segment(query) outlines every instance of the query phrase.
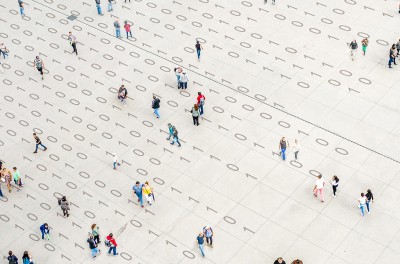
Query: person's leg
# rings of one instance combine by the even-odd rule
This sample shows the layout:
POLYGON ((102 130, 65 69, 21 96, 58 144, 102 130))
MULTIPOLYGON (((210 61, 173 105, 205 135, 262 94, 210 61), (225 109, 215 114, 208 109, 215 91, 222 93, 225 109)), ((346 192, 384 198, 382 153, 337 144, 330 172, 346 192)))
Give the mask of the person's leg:
POLYGON ((129 31, 129 33, 132 39, 132 36, 133 38, 131 31, 129 31))
POLYGON ((128 31, 126 31, 126 35, 127 39, 129 38, 128 31))
POLYGON ((40 146, 44 147, 43 148, 43 150, 44 150, 48 149, 41 143, 40 142, 40 146))
POLYGON ((198 61, 200 58, 200 52, 201 52, 199 48, 197 51, 197 53, 198 61))
POLYGON ((211 235, 210 240, 210 245, 212 248, 213 244, 213 240, 211 235))
POLYGON ((369 213, 370 212, 369 201, 366 202, 367 212, 369 213))
POLYGON ((181 146, 181 142, 180 144, 179 139, 177 135, 176 137, 176 141, 179 147, 181 146))
POLYGON ((113 247, 109 247, 108 254, 111 254, 112 248, 113 247))
POLYGON ((282 159, 285 160, 286 158, 285 153, 286 149, 281 149, 281 154, 282 152, 281 156, 282 154, 282 159))
POLYGON ((97 11, 100 16, 101 13, 101 8, 99 4, 96 4, 97 11))
POLYGON ((42 231, 41 229, 42 237, 42 241, 44 238, 44 234, 45 234, 43 229, 42 231))
POLYGON ((205 256, 204 251, 204 244, 199 244, 199 248, 203 257, 205 256))
POLYGON ((155 115, 156 113, 157 118, 160 118, 159 110, 157 107, 154 111, 155 115))
POLYGON ((145 206, 143 204, 143 195, 141 194, 139 195, 138 195, 140 202, 141 207, 145 206))
POLYGON ((317 191, 316 187, 313 191, 313 194, 316 198, 317 196, 317 191))
POLYGON ((4 196, 2 192, 1 187, 0 188, 0 197, 3 197, 4 196))
POLYGON ((197 127, 199 124, 199 117, 197 115, 196 119, 197 127))
POLYGON ((319 189, 321 200, 323 203, 324 201, 324 190, 323 189, 319 189))
POLYGON ((336 190, 337 186, 332 186, 333 190, 333 196, 336 196, 336 190))
POLYGON ((36 144, 35 152, 33 153, 36 153, 38 149, 39 144, 36 144))
POLYGON ((116 162, 113 162, 113 169, 116 170, 116 162))
POLYGON ((113 254, 114 256, 117 255, 116 248, 117 247, 113 247, 112 251, 113 249, 113 254))
POLYGON ((193 116, 192 115, 194 125, 196 125, 196 118, 193 116))
POLYGON ((364 206, 362 205, 360 206, 361 214, 363 217, 364 215, 364 206))
POLYGON ((296 151, 294 152, 295 156, 295 160, 297 160, 297 157, 298 151, 296 151))
POLYGON ((200 115, 203 115, 204 112, 203 105, 199 105, 199 109, 200 115))
POLYGON ((393 62, 396 66, 397 65, 396 60, 395 62, 396 56, 394 56, 393 58, 393 62))
POLYGON ((95 248, 91 249, 91 253, 93 259, 94 258, 96 254, 95 252, 95 248))

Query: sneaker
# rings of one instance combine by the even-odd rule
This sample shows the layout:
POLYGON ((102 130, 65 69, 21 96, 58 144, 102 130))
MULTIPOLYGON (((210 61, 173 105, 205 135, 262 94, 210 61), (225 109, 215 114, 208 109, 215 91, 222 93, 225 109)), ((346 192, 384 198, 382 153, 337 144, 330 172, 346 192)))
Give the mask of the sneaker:
POLYGON ((35 153, 37 153, 37 151, 32 152, 35 153))
POLYGON ((45 152, 47 149, 47 147, 45 147, 44 150, 45 152))
POLYGON ((95 256, 92 257, 95 258, 96 258, 96 254, 95 256))
POLYGON ((144 208, 144 205, 140 206, 143 208, 144 208))
POLYGON ((174 143, 169 143, 172 145, 174 145, 174 143))
POLYGON ((333 194, 332 195, 333 197, 337 197, 333 194))
POLYGON ((138 202, 140 202, 140 199, 138 199, 138 202))

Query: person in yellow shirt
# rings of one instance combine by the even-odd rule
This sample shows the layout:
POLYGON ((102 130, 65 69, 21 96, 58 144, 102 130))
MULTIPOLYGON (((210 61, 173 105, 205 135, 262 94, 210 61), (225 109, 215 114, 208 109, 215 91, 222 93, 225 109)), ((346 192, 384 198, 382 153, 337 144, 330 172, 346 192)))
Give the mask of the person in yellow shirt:
POLYGON ((150 206, 151 205, 152 205, 154 195, 153 194, 153 188, 149 185, 150 184, 146 181, 142 188, 142 192, 146 198, 146 199, 150 206))

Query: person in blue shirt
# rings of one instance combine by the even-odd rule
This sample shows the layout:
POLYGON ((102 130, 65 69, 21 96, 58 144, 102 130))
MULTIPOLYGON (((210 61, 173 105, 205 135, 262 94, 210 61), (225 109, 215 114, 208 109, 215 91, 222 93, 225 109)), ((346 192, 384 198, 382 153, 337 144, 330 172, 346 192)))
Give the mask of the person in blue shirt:
POLYGON ((205 257, 204 250, 204 237, 203 233, 200 233, 197 238, 197 242, 200 250, 203 257, 205 257))
POLYGON ((47 238, 49 241, 50 239, 50 234, 49 236, 50 231, 49 227, 47 223, 44 223, 44 224, 40 226, 40 230, 42 234, 42 239, 44 239, 45 234, 47 238))
POLYGON ((142 208, 144 207, 143 202, 142 187, 143 189, 144 184, 141 184, 138 180, 135 185, 134 185, 132 189, 133 189, 134 195, 135 193, 138 198, 138 202, 140 202, 142 208))

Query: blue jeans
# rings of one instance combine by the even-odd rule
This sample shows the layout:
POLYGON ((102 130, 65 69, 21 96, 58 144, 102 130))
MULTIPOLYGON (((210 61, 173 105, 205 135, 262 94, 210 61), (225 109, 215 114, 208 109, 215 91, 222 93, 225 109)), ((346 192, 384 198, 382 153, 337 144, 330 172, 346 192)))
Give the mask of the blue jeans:
POLYGON ((137 196, 140 202, 140 205, 143 206, 143 195, 141 194, 139 194, 135 192, 135 193, 137 196))
POLYGON ((180 80, 180 75, 176 75, 177 79, 177 83, 179 84, 180 80))
POLYGON ((24 7, 20 7, 20 12, 21 16, 24 15, 24 7))
POLYGON ((111 254, 111 251, 113 251, 113 255, 117 255, 116 251, 116 247, 114 246, 115 247, 110 247, 108 253, 109 254, 111 254))
POLYGON ((120 36, 120 29, 118 28, 116 28, 116 37, 119 38, 120 36))
POLYGON ((97 5, 96 3, 97 11, 99 15, 102 14, 101 7, 98 3, 97 5))
POLYGON ((2 194, 1 186, 0 188, 0 197, 3 197, 3 192, 2 194))
POLYGON ((198 59, 200 59, 201 51, 199 48, 197 51, 197 55, 198 59))
POLYGON ((120 163, 114 162, 113 163, 113 168, 116 169, 116 165, 120 166, 120 163))
POLYGON ((160 109, 156 108, 154 110, 154 114, 158 117, 156 118, 160 118, 159 110, 160 109))
POLYGON ((38 148, 39 145, 43 147, 43 149, 47 149, 46 148, 42 143, 38 143, 40 144, 36 144, 36 147, 35 152, 37 152, 38 148))
POLYGON ((199 244, 199 248, 203 257, 205 256, 204 251, 204 244, 199 244))
POLYGON ((171 143, 172 145, 176 142, 179 146, 181 146, 181 142, 180 144, 178 136, 174 136, 173 138, 173 142, 171 143))
POLYGON ((285 153, 286 149, 281 149, 281 151, 282 159, 285 160, 286 158, 285 153))
POLYGON ((112 3, 108 3, 108 11, 112 11, 113 10, 112 5, 112 3))
POLYGON ((360 208, 362 216, 364 216, 364 205, 361 205, 360 203, 360 208))
POLYGON ((98 248, 95 248, 91 249, 92 253, 92 257, 93 257, 98 254, 99 250, 98 248))
POLYGON ((199 105, 199 109, 200 115, 203 115, 204 111, 204 106, 203 105, 199 105))

